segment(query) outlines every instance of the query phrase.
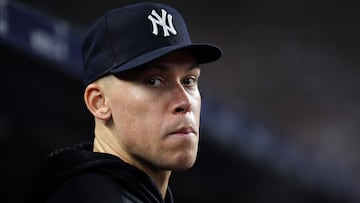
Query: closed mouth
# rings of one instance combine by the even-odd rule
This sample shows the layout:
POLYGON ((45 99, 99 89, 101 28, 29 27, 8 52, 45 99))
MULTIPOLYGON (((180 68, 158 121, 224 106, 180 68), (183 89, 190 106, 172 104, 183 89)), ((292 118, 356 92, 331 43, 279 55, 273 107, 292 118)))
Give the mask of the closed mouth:
POLYGON ((196 134, 195 130, 191 127, 183 127, 170 133, 172 135, 183 135, 194 134, 194 135, 196 134))

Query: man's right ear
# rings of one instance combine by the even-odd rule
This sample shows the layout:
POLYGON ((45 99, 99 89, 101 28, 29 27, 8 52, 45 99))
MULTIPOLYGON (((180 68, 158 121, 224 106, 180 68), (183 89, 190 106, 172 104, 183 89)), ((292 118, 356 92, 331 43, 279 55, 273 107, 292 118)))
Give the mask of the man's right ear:
POLYGON ((98 84, 94 83, 92 83, 87 86, 84 93, 84 100, 86 105, 88 109, 94 116, 95 117, 102 120, 107 120, 111 118, 111 110, 106 101, 106 98, 102 89, 98 84))

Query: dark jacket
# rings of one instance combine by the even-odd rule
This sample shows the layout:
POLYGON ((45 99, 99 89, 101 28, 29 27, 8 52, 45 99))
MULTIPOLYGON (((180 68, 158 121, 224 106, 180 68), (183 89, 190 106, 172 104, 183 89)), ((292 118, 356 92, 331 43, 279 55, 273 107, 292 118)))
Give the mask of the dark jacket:
POLYGON ((173 203, 173 198, 169 188, 164 202, 158 189, 151 179, 143 172, 133 166, 126 163, 117 157, 109 154, 92 152, 92 144, 83 144, 74 147, 58 150, 50 154, 47 158, 35 182, 32 193, 27 201, 29 203, 61 203, 125 203, 136 202, 173 203))

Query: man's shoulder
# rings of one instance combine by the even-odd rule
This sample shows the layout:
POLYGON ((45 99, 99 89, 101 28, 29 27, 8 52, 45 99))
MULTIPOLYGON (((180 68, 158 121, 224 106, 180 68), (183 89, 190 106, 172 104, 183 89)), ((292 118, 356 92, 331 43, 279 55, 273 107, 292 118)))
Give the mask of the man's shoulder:
POLYGON ((142 202, 133 195, 125 188, 120 184, 114 181, 109 177, 105 176, 101 174, 93 173, 86 173, 74 176, 65 181, 57 187, 49 194, 48 203, 52 203, 63 202, 71 203, 86 202, 90 203, 94 202, 99 203, 99 202, 106 203, 119 203, 142 202))

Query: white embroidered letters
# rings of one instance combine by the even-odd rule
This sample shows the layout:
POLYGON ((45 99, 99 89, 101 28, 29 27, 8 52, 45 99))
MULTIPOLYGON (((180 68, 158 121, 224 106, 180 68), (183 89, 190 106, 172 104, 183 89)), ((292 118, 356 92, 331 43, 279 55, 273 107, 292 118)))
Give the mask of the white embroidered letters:
POLYGON ((172 15, 167 13, 164 9, 161 9, 162 14, 161 18, 159 15, 155 10, 152 10, 151 15, 148 16, 148 19, 151 20, 153 27, 153 32, 151 32, 155 35, 159 35, 158 26, 161 26, 163 30, 163 34, 165 38, 166 37, 170 36, 170 32, 173 36, 174 35, 178 34, 173 25, 172 19, 172 15))

